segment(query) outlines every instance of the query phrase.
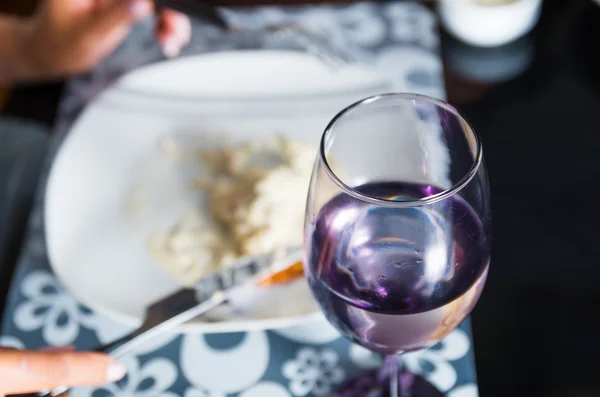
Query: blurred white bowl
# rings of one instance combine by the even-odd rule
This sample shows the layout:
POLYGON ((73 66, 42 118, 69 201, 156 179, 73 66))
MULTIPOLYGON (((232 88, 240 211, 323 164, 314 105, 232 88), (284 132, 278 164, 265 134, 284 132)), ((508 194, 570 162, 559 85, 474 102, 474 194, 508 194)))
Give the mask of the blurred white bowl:
POLYGON ((542 0, 534 0, 498 1, 494 4, 487 4, 480 0, 440 0, 438 6, 441 23, 446 30, 458 39, 474 46, 489 47, 502 45, 518 39, 530 31, 538 21, 541 8, 542 0))

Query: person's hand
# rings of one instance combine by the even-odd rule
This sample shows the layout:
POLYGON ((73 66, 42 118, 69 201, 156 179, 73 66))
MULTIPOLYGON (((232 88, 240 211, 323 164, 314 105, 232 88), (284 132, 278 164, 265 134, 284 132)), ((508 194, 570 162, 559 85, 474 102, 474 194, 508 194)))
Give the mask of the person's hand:
POLYGON ((183 14, 172 10, 164 9, 159 12, 157 24, 155 30, 155 34, 164 54, 168 57, 173 57, 178 55, 183 48, 190 42, 192 30, 189 18, 183 14))
POLYGON ((60 386, 93 386, 118 381, 125 375, 126 371, 125 367, 107 355, 96 353, 61 351, 63 352, 42 352, 0 348, 0 396, 38 392, 44 390, 50 390, 60 386))
MULTIPOLYGON (((16 33, 16 41, 21 51, 22 68, 30 78, 54 78, 86 71, 97 65, 103 58, 116 49, 126 36, 134 23, 151 15, 153 11, 153 2, 149 0, 45 0, 40 5, 34 16, 23 23, 16 33)), ((177 12, 165 10, 160 12, 157 18, 156 36, 166 56, 175 56, 191 39, 191 25, 187 17, 177 12)))

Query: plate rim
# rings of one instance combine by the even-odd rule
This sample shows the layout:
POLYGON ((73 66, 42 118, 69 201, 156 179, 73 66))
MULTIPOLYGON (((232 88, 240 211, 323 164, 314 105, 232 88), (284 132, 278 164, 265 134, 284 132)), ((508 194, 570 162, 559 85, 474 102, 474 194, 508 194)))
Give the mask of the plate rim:
MULTIPOLYGON (((315 56, 302 51, 277 49, 227 49, 185 56, 175 59, 162 60, 144 65, 129 72, 119 78, 115 85, 115 93, 129 97, 149 97, 155 100, 165 100, 218 102, 265 102, 282 101, 305 101, 310 98, 331 99, 348 96, 360 92, 366 92, 383 89, 390 86, 392 82, 380 74, 373 68, 373 77, 377 76, 378 81, 368 85, 362 84, 353 89, 336 89, 326 93, 314 94, 304 94, 261 96, 245 96, 241 98, 226 98, 221 96, 199 95, 181 95, 169 93, 160 93, 155 90, 145 92, 123 86, 123 79, 129 75, 163 67, 169 64, 187 62, 194 59, 237 55, 244 54, 244 56, 260 54, 270 56, 293 54, 310 58, 314 58, 315 56)), ((356 65, 368 71, 368 65, 357 63, 356 65)))
MULTIPOLYGON (((79 294, 69 287, 70 283, 64 279, 57 267, 52 247, 48 220, 49 216, 48 205, 52 201, 48 199, 56 183, 52 183, 56 179, 57 165, 63 158, 65 150, 72 141, 75 135, 67 133, 58 148, 51 163, 43 192, 43 214, 44 236, 46 243, 46 251, 50 270, 61 286, 69 294, 78 302, 88 307, 97 313, 103 315, 121 325, 133 327, 139 326, 144 319, 117 311, 97 301, 92 302, 79 294)), ((323 314, 317 307, 315 311, 298 315, 263 319, 252 319, 208 322, 192 320, 177 327, 172 332, 180 334, 195 333, 222 333, 277 329, 309 323, 320 320, 326 320, 323 314)), ((72 131, 79 125, 93 106, 97 104, 99 97, 88 105, 68 130, 72 131)))
MULTIPOLYGON (((138 326, 143 319, 111 308, 99 301, 88 300, 69 287, 71 284, 63 276, 62 272, 58 271, 58 266, 52 243, 54 239, 49 232, 50 218, 49 204, 53 202, 50 198, 58 196, 55 190, 57 174, 63 167, 59 166, 64 162, 66 153, 76 137, 73 131, 77 131, 89 116, 89 114, 106 105, 107 98, 114 94, 123 94, 118 84, 104 91, 91 100, 72 123, 55 151, 49 167, 43 191, 43 212, 44 236, 46 243, 46 250, 50 271, 65 290, 77 301, 89 307, 96 312, 124 326, 138 326)), ((315 304, 315 310, 311 312, 290 316, 259 319, 244 319, 210 322, 198 321, 186 323, 177 328, 173 332, 182 334, 189 333, 221 333, 285 328, 309 323, 320 320, 326 321, 325 317, 315 304)), ((290 102, 300 101, 310 103, 312 98, 327 99, 345 99, 350 95, 362 93, 365 87, 355 92, 344 92, 329 96, 314 95, 306 94, 290 97, 290 102)), ((257 101, 249 97, 243 97, 233 101, 241 103, 257 101)), ((280 100, 278 96, 264 97, 264 103, 280 100)), ((204 98, 198 97, 186 97, 187 100, 202 103, 204 98)), ((165 99, 160 97, 150 96, 152 101, 165 99)), ((199 57, 215 54, 213 53, 193 55, 199 57)), ((382 77, 382 83, 391 84, 382 77)), ((222 51, 231 53, 242 52, 241 51, 222 51)), ((160 63, 167 64, 169 60, 160 63)), ((248 50, 256 52, 261 50, 248 50)), ((150 67, 157 64, 153 64, 146 67, 150 67)))

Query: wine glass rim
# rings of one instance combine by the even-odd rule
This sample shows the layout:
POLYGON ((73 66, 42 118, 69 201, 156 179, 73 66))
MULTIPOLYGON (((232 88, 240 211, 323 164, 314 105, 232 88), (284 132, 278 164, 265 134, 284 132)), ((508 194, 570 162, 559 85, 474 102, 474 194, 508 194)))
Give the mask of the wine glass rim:
POLYGON ((319 154, 320 160, 324 163, 326 171, 337 186, 345 193, 359 200, 381 206, 408 208, 429 205, 441 201, 454 195, 464 188, 473 178, 477 173, 482 162, 483 154, 481 141, 467 120, 462 116, 458 110, 446 102, 424 95, 412 93, 386 93, 372 96, 353 103, 342 110, 331 120, 325 129, 320 142, 319 154), (390 97, 400 98, 410 100, 417 100, 426 102, 442 108, 450 112, 456 116, 467 126, 475 141, 476 150, 476 154, 472 165, 468 172, 457 182, 447 189, 435 194, 421 198, 399 201, 380 198, 367 195, 353 188, 342 181, 331 168, 325 152, 325 145, 334 126, 343 116, 356 107, 390 97))

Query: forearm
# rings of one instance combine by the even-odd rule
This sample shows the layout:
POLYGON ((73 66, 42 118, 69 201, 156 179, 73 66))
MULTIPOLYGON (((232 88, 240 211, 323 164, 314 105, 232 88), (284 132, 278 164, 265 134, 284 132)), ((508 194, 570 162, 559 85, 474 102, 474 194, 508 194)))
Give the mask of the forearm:
POLYGON ((27 29, 27 20, 19 17, 0 16, 0 84, 17 82, 36 78, 34 71, 27 59, 27 50, 24 37, 27 29))

